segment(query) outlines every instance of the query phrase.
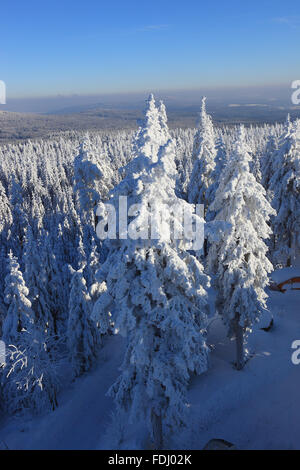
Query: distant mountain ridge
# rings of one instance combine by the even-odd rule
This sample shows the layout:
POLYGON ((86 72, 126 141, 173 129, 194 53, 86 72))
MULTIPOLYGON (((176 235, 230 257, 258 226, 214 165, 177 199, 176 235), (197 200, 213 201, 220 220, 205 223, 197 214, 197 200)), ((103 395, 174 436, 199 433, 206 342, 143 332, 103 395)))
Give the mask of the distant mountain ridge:
MULTIPOLYGON (((99 102, 95 103, 83 103, 56 109, 45 113, 28 113, 12 112, 4 109, 4 105, 0 109, 0 142, 17 141, 27 139, 42 138, 61 131, 71 131, 136 129, 138 120, 142 117, 143 103, 138 106, 135 102, 128 106, 124 103, 112 103, 99 102)), ((278 100, 266 102, 260 102, 257 97, 253 97, 253 103, 245 98, 238 103, 233 101, 221 102, 217 100, 208 100, 208 109, 216 125, 235 125, 242 122, 246 125, 260 125, 264 123, 284 122, 289 112, 293 120, 300 117, 300 106, 287 105, 278 100)), ((195 128, 199 109, 199 101, 189 102, 180 104, 172 100, 167 107, 168 111, 169 124, 170 128, 195 128)))

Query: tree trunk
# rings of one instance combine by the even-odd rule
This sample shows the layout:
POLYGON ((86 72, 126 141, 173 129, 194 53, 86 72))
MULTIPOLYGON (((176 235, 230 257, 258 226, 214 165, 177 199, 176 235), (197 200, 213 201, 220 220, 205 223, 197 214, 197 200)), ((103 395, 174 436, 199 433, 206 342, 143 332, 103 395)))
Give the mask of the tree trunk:
POLYGON ((244 340, 243 327, 240 325, 238 320, 237 319, 236 326, 236 366, 237 370, 239 370, 243 369, 244 365, 244 340))
POLYGON ((208 239, 206 238, 204 239, 203 248, 203 254, 204 258, 206 258, 208 254, 208 239))
POLYGON ((292 248, 292 266, 296 267, 300 267, 300 248, 298 240, 300 240, 300 234, 299 232, 295 232, 293 235, 292 248))
POLYGON ((162 424, 162 420, 161 416, 159 416, 152 410, 151 420, 152 422, 152 429, 154 445, 154 449, 157 450, 162 450, 163 448, 163 439, 162 424))
POLYGON ((287 267, 291 267, 292 265, 292 233, 291 236, 289 239, 289 241, 288 246, 290 250, 290 254, 287 260, 287 267))

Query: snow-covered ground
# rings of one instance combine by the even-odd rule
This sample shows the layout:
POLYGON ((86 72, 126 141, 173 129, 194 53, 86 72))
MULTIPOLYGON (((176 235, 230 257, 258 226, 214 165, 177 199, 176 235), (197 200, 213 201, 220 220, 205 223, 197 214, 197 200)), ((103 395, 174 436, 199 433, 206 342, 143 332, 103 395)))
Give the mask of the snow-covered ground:
MULTIPOLYGON (((300 409, 298 405, 300 385, 300 366, 293 365, 291 358, 293 351, 291 347, 294 340, 300 339, 300 291, 289 291, 284 294, 277 292, 270 292, 270 305, 274 318, 274 326, 268 333, 257 328, 249 338, 249 348, 250 358, 243 371, 236 371, 230 362, 234 359, 234 344, 224 338, 223 326, 218 319, 211 324, 208 342, 215 345, 211 356, 211 367, 207 373, 192 380, 189 396, 191 412, 190 427, 176 436, 168 444, 169 448, 201 449, 211 438, 222 438, 234 443, 239 449, 300 449, 300 409)), ((75 382, 72 388, 62 394, 59 401, 60 407, 50 414, 33 419, 15 418, 0 424, 0 439, 11 449, 100 449, 109 447, 106 431, 113 409, 113 401, 104 394, 117 376, 123 349, 122 339, 110 337, 105 346, 98 366, 91 372, 75 382)), ((129 432, 120 447, 125 448, 140 447, 141 439, 136 438, 129 432)))
POLYGON ((211 367, 207 374, 195 379, 190 390, 190 399, 193 418, 190 429, 177 437, 177 446, 193 449, 202 448, 209 439, 221 438, 233 443, 240 449, 300 449, 300 409, 298 405, 300 385, 300 366, 293 365, 291 358, 293 351, 291 347, 294 340, 300 339, 300 295, 299 291, 291 291, 284 294, 275 292, 270 293, 270 305, 274 318, 274 326, 268 333, 257 328, 249 338, 249 352, 254 354, 242 371, 235 371, 230 363, 234 357, 234 344, 224 339, 223 328, 219 321, 210 335, 210 341, 216 344, 212 357, 211 367))
POLYGON ((300 277, 300 267, 289 267, 281 269, 280 269, 273 272, 271 276, 272 280, 278 284, 288 280, 292 278, 300 277))

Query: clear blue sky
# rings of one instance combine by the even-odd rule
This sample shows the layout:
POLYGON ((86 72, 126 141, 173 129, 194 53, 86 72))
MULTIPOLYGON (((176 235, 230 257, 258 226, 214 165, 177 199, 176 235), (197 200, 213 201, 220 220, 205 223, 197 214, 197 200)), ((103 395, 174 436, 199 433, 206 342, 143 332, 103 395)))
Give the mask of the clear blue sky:
POLYGON ((284 83, 300 78, 300 0, 159 0, 96 0, 54 0, 48 1, 16 0, 1 2, 0 51, 0 79, 6 81, 8 96, 21 96, 139 91, 154 89, 191 89, 206 86, 272 84, 284 83))

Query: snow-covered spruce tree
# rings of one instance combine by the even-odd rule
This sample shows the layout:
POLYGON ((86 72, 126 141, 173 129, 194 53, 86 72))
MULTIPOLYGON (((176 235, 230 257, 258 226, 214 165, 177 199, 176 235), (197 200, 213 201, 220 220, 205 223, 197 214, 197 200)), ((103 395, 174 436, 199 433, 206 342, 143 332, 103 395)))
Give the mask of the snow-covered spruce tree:
MULTIPOLYGON (((69 288, 71 277, 68 265, 73 262, 73 257, 76 252, 74 249, 74 243, 70 244, 68 237, 68 229, 65 230, 64 224, 58 224, 55 228, 52 233, 53 241, 53 250, 57 266, 60 272, 60 280, 64 296, 63 297, 63 301, 64 309, 67 313, 68 310, 69 288)), ((63 319, 67 319, 67 314, 63 319)))
POLYGON ((213 183, 213 175, 215 168, 215 160, 217 152, 215 146, 215 135, 213 125, 211 118, 206 111, 206 98, 203 96, 201 110, 199 118, 198 128, 194 138, 193 157, 194 164, 188 188, 188 202, 194 204, 204 204, 204 212, 205 214, 211 202, 209 195, 208 190, 213 183))
POLYGON ((250 170, 253 174, 255 178, 258 183, 262 183, 262 182, 261 161, 262 157, 260 153, 254 152, 252 150, 251 155, 251 161, 250 170))
POLYGON ((188 185, 192 171, 193 166, 192 157, 194 134, 195 133, 193 129, 184 130, 182 129, 177 129, 172 132, 173 137, 176 142, 176 157, 175 161, 177 169, 178 176, 177 177, 177 187, 176 191, 178 195, 187 201, 187 191, 188 185))
POLYGON ((12 216, 11 208, 9 200, 6 194, 5 189, 0 180, 0 234, 1 234, 3 230, 11 225, 13 221, 12 216))
MULTIPOLYGON (((99 169, 101 174, 101 178, 96 180, 96 189, 99 194, 100 200, 105 201, 108 197, 109 191, 112 189, 115 183, 115 179, 119 177, 119 173, 117 169, 114 173, 114 169, 112 167, 112 162, 109 160, 107 155, 100 150, 97 160, 97 165, 99 169)), ((114 154, 114 163, 121 166, 121 162, 123 162, 122 155, 121 155, 116 158, 114 154), (120 158, 120 163, 118 162, 120 158)))
POLYGON ((272 226, 275 238, 275 248, 273 256, 274 264, 278 264, 284 266, 300 265, 300 120, 297 120, 287 133, 274 157, 274 168, 275 172, 270 180, 270 190, 274 194, 273 205, 278 214, 272 218, 272 226))
MULTIPOLYGON (((133 141, 133 158, 144 156, 145 159, 150 159, 153 161, 157 161, 158 156, 158 152, 167 132, 166 128, 167 124, 166 116, 164 113, 164 107, 160 106, 160 110, 158 110, 155 104, 155 100, 153 94, 150 94, 148 99, 146 102, 146 107, 143 120, 141 120, 139 129, 133 141)), ((138 163, 141 163, 141 170, 143 167, 144 160, 140 158, 138 163)), ((131 166, 129 162, 129 172, 131 172, 131 166)), ((133 163, 136 167, 137 162, 133 163)))
POLYGON ((10 189, 10 202, 12 210, 12 216, 13 222, 11 226, 11 238, 13 242, 13 250, 18 259, 20 260, 22 256, 23 249, 25 237, 26 228, 28 224, 28 218, 26 213, 24 209, 24 203, 21 185, 16 181, 15 177, 12 177, 10 189))
MULTIPOLYGON (((194 373, 200 374, 207 369, 208 351, 205 339, 208 277, 204 274, 202 264, 186 250, 191 246, 192 233, 181 240, 176 239, 170 227, 174 227, 183 234, 182 212, 193 214, 193 206, 175 196, 176 167, 174 162, 175 146, 171 140, 159 151, 157 159, 149 157, 147 163, 143 152, 137 159, 135 169, 145 168, 139 173, 132 171, 114 191, 111 201, 118 213, 119 195, 127 195, 128 207, 138 203, 138 214, 128 227, 131 238, 108 240, 109 252, 107 259, 97 274, 99 281, 106 280, 107 290, 104 294, 103 308, 113 305, 112 309, 116 332, 127 338, 127 349, 121 369, 122 373, 110 390, 119 411, 128 413, 130 421, 145 420, 157 450, 163 447, 166 436, 187 422, 188 409, 186 396, 190 375, 194 373), (149 237, 149 222, 155 233, 155 239, 149 237)), ((101 297, 97 303, 100 324, 105 312, 99 312, 101 297)))
MULTIPOLYGON (((88 290, 91 294, 90 290, 93 285, 94 285, 95 281, 95 274, 98 269, 100 257, 98 250, 98 247, 96 241, 95 236, 92 235, 91 240, 90 247, 90 252, 88 256, 87 263, 85 270, 85 276, 88 290)), ((94 294, 95 290, 93 290, 94 294)))
POLYGON ((54 253, 53 241, 50 234, 43 230, 41 233, 41 237, 39 245, 41 260, 41 264, 43 267, 43 278, 45 274, 45 281, 43 284, 46 290, 46 295, 47 303, 49 306, 53 322, 50 322, 49 326, 53 327, 53 331, 48 331, 52 335, 62 334, 65 332, 65 328, 67 316, 66 293, 66 288, 62 282, 62 273, 58 265, 56 257, 54 253))
MULTIPOLYGON (((220 178, 222 171, 224 167, 227 162, 227 154, 226 149, 222 135, 216 140, 216 149, 215 166, 214 170, 212 174, 212 182, 211 186, 207 189, 207 199, 212 202, 215 198, 215 194, 220 182, 220 178)), ((208 206, 206 213, 206 220, 208 221, 213 219, 215 214, 210 211, 208 206)))
POLYGON ((274 166, 275 160, 275 154, 278 149, 278 141, 275 134, 271 134, 268 139, 265 152, 262 161, 262 184, 267 191, 267 195, 269 202, 274 198, 269 188, 270 181, 273 175, 275 170, 274 166))
POLYGON ((166 108, 162 100, 159 103, 158 109, 159 115, 159 121, 161 129, 160 134, 161 132, 161 145, 165 145, 170 138, 170 135, 168 125, 168 121, 167 117, 166 108))
POLYGON ((75 377, 89 370, 95 360, 98 346, 99 346, 99 334, 94 324, 90 318, 90 299, 86 287, 86 283, 81 269, 73 273, 71 284, 71 290, 69 302, 69 316, 67 330, 67 339, 69 354, 75 377))
POLYGON ((90 240, 88 244, 90 247, 90 253, 87 254, 83 244, 83 241, 81 235, 78 236, 77 259, 77 270, 82 270, 84 278, 85 279, 88 293, 91 294, 91 288, 93 285, 92 293, 91 297, 92 303, 97 299, 97 294, 99 287, 102 293, 102 289, 95 280, 95 274, 99 267, 100 258, 97 249, 97 245, 94 233, 90 232, 90 240))
POLYGON ((85 252, 85 248, 83 242, 82 236, 79 234, 78 238, 77 255, 77 262, 78 270, 82 270, 86 267, 87 261, 87 257, 85 252))
POLYGON ((216 212, 215 221, 222 221, 230 223, 232 227, 230 231, 224 234, 220 242, 214 243, 210 246, 208 257, 208 271, 216 275, 217 300, 216 308, 228 329, 228 336, 236 338, 237 352, 236 367, 242 369, 244 362, 244 332, 249 329, 257 321, 266 307, 266 298, 265 287, 268 283, 268 273, 272 271, 272 266, 266 256, 267 248, 263 240, 270 236, 271 231, 267 223, 271 215, 275 213, 266 199, 266 193, 264 189, 255 179, 249 168, 250 155, 245 139, 244 129, 241 125, 234 149, 221 175, 219 187, 216 192, 215 199, 210 208, 216 212))
POLYGON ((7 345, 11 344, 20 345, 21 341, 20 335, 23 330, 31 331, 34 320, 34 314, 31 308, 31 303, 28 298, 29 291, 25 284, 22 273, 17 260, 10 251, 8 258, 9 267, 8 268, 8 274, 5 279, 5 302, 7 303, 8 307, 7 313, 3 325, 3 340, 7 345))
POLYGON ((35 413, 45 412, 45 408, 54 410, 58 405, 57 400, 57 393, 61 385, 58 371, 61 358, 61 344, 53 337, 45 334, 33 325, 31 331, 27 330, 22 331, 21 345, 17 346, 14 344, 6 348, 7 357, 1 380, 1 384, 3 388, 3 398, 5 411, 12 414, 16 412, 21 413, 28 411, 35 413))
MULTIPOLYGON (((158 153, 162 143, 166 144, 165 139, 168 135, 167 118, 164 105, 162 101, 158 110, 155 103, 154 95, 151 93, 146 101, 146 106, 144 112, 144 118, 139 122, 140 126, 133 138, 132 146, 132 151, 133 157, 123 169, 124 178, 116 187, 117 194, 113 189, 110 196, 118 201, 118 194, 129 197, 138 182, 139 176, 149 170, 149 166, 158 160, 158 153)), ((101 294, 95 304, 93 309, 92 316, 99 328, 101 334, 105 334, 111 331, 111 318, 110 318, 113 301, 105 285, 105 277, 101 277, 99 282, 95 283, 92 290, 93 294, 93 298, 97 298, 97 294, 101 294)), ((106 211, 105 205, 100 203, 98 207, 98 216, 104 215, 106 211)), ((104 251, 110 251, 110 246, 103 244, 104 251)))
POLYGON ((95 209, 100 199, 99 194, 96 189, 96 183, 102 176, 100 171, 96 163, 95 156, 93 152, 88 133, 79 147, 79 152, 74 161, 74 190, 78 195, 80 210, 80 217, 83 224, 88 224, 95 228, 95 209))
POLYGON ((228 157, 223 135, 222 134, 217 138, 216 143, 216 159, 215 157, 216 167, 215 171, 219 180, 219 178, 224 167, 227 162, 228 157))
POLYGON ((40 247, 37 241, 33 237, 32 228, 28 226, 26 234, 26 240, 23 260, 25 269, 24 276, 27 288, 29 289, 29 298, 31 299, 32 307, 34 314, 34 321, 37 327, 42 331, 48 334, 54 334, 54 325, 49 298, 47 294, 47 277, 44 265, 42 264, 40 254, 40 247))
POLYGON ((291 120, 290 114, 288 112, 285 123, 284 124, 284 134, 290 134, 288 133, 292 130, 293 124, 291 120))
POLYGON ((4 245, 2 245, 0 249, 0 339, 2 335, 2 326, 4 319, 6 315, 7 307, 4 300, 5 296, 4 292, 5 288, 5 279, 7 272, 7 261, 6 250, 4 245))

